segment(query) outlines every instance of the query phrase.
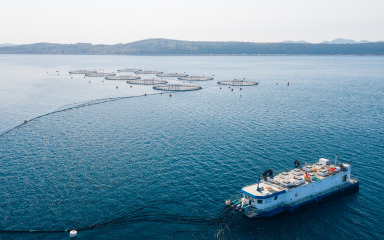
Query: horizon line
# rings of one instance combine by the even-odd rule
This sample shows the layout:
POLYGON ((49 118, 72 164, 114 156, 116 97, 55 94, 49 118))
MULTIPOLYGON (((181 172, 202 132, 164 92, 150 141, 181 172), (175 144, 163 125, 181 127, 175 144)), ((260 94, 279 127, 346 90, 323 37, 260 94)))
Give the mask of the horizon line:
MULTIPOLYGON (((311 42, 304 40, 293 40, 273 41, 275 42, 270 41, 266 42, 246 41, 223 40, 185 40, 165 38, 158 37, 160 38, 150 38, 132 41, 131 42, 106 44, 107 43, 101 43, 79 42, 62 43, 54 42, 44 42, 22 43, 17 44, 8 42, 6 43, 0 43, 0 45, 28 45, 44 43, 47 44, 66 44, 70 45, 77 44, 103 45, 109 45, 128 44, 136 42, 144 41, 149 40, 169 40, 174 41, 197 42, 237 42, 242 43, 240 42, 247 43, 279 43, 314 44, 338 44, 333 42, 336 41, 350 41, 350 44, 369 43, 375 43, 384 42, 384 40, 373 41, 364 39, 359 41, 352 39, 341 38, 337 38, 332 40, 326 40, 319 42, 311 42)), ((348 42, 344 42, 346 43, 337 43, 340 44, 348 44, 348 42)))

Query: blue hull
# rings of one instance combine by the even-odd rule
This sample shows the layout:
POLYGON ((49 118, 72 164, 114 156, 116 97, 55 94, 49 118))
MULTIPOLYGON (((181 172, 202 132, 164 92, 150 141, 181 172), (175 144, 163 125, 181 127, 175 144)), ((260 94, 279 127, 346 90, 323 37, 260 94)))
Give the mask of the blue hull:
POLYGON ((278 207, 272 210, 261 213, 252 217, 245 216, 249 218, 257 218, 270 217, 275 216, 284 212, 293 212, 299 209, 304 208, 310 207, 322 202, 347 194, 351 193, 356 192, 359 190, 359 181, 356 182, 351 184, 340 189, 334 191, 314 198, 296 205, 291 206, 287 207, 278 207))

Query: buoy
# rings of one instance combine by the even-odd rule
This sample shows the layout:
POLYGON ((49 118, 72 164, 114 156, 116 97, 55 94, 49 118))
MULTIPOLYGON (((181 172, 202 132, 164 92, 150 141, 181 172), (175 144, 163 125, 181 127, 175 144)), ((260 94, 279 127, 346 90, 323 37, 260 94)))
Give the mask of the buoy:
POLYGON ((242 90, 242 88, 239 89, 242 90))
POLYGON ((159 93, 162 95, 164 93, 159 93))
POLYGON ((230 90, 233 91, 233 88, 230 90))
POLYGON ((70 238, 73 238, 77 236, 77 231, 75 230, 71 230, 69 234, 70 238))
POLYGON ((27 123, 29 121, 25 119, 24 122, 25 123, 27 123))
POLYGON ((220 89, 222 89, 221 86, 220 89))
POLYGON ((116 89, 118 89, 118 86, 116 86, 116 89))
POLYGON ((278 85, 278 83, 275 84, 278 85))
POLYGON ((132 86, 129 87, 132 88, 132 86))
POLYGON ((91 81, 88 82, 91 83, 91 81))
POLYGON ((145 92, 144 96, 148 95, 146 94, 145 92))
POLYGON ((173 94, 168 95, 171 97, 172 95, 173 94))
POLYGON ((289 82, 288 81, 287 86, 289 86, 289 82))

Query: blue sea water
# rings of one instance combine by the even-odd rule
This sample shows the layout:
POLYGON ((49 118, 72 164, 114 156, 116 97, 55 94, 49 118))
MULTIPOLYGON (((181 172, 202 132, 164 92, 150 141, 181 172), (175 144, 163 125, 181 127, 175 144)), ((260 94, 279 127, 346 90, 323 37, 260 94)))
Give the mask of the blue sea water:
POLYGON ((0 55, 0 230, 26 230, 53 231, 46 233, 0 233, 0 239, 68 239, 68 233, 61 230, 88 228, 80 232, 77 239, 383 239, 384 233, 381 223, 384 219, 383 190, 381 179, 384 173, 384 57, 362 56, 76 56, 0 55), (333 159, 335 154, 344 162, 352 161, 353 173, 360 181, 360 191, 293 214, 287 214, 269 219, 252 220, 224 210, 224 199, 239 192, 242 186, 254 183, 265 169, 272 168, 276 173, 292 168, 294 159, 304 162, 315 162, 321 157, 333 159), (131 86, 122 81, 104 81, 100 78, 85 78, 68 74, 69 70, 86 69, 101 69, 108 72, 127 67, 134 67, 171 72, 185 72, 191 75, 214 75, 214 81, 196 82, 204 88, 198 91, 161 94, 150 86, 131 86), (260 85, 230 88, 216 84, 220 80, 231 80, 235 78, 258 81, 260 85))

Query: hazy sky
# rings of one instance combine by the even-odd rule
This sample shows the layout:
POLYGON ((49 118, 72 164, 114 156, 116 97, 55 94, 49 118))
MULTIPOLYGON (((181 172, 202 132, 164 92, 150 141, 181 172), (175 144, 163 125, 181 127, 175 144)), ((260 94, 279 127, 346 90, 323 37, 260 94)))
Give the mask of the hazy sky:
POLYGON ((373 41, 384 40, 384 0, 230 0, 196 0, 190 1, 174 0, 25 0, 4 0, 0 5, 0 43, 12 43, 17 44, 43 42, 66 43, 88 42, 96 44, 100 43, 109 44, 124 43, 151 38, 164 38, 184 40, 222 41, 278 42, 285 40, 306 40, 312 42, 342 38, 373 41))

